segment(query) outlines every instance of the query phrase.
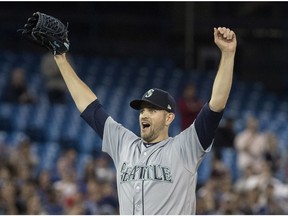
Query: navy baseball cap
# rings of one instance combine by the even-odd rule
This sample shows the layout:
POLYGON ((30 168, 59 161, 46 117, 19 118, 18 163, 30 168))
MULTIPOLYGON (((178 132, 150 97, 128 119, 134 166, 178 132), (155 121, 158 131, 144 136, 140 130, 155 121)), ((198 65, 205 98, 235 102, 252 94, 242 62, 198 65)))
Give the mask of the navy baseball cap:
POLYGON ((140 110, 143 102, 147 102, 161 109, 165 110, 169 112, 175 113, 176 105, 176 103, 173 97, 167 92, 163 90, 156 88, 155 88, 148 90, 142 97, 142 99, 134 100, 130 102, 130 105, 133 109, 140 110))

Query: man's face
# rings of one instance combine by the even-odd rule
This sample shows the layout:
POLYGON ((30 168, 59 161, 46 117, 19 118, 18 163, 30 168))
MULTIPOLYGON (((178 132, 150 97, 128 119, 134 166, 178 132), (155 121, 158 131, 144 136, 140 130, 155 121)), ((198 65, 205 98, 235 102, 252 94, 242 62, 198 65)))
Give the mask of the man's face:
POLYGON ((143 103, 141 107, 140 112, 139 119, 141 136, 144 141, 149 143, 158 142, 166 138, 165 136, 168 132, 167 118, 168 112, 164 110, 160 110, 160 109, 148 103, 143 103))

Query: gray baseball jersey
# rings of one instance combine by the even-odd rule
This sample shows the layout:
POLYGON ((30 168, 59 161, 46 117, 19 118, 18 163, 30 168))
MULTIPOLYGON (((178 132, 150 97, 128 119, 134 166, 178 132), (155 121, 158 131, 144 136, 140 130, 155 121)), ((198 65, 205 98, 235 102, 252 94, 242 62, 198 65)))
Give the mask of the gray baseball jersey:
POLYGON ((218 125, 223 113, 216 113, 210 110, 208 104, 205 104, 193 124, 175 137, 171 137, 158 143, 146 147, 142 139, 107 115, 97 99, 87 107, 81 115, 85 120, 103 139, 102 150, 110 155, 114 162, 117 172, 117 186, 120 208, 120 214, 130 215, 131 214, 151 215, 160 214, 164 215, 169 214, 177 215, 182 214, 188 215, 196 213, 196 203, 195 192, 197 181, 197 170, 205 154, 210 151, 215 131, 218 125))
POLYGON ((174 215, 183 214, 187 215, 195 213, 196 204, 195 199, 195 191, 197 179, 197 169, 203 157, 205 152, 200 144, 193 124, 187 129, 173 138, 169 138, 148 148, 144 147, 143 140, 109 117, 106 121, 103 136, 103 146, 102 150, 108 153, 112 158, 115 164, 117 172, 117 182, 120 207, 120 213, 125 215, 132 214, 163 214, 172 214, 174 215))

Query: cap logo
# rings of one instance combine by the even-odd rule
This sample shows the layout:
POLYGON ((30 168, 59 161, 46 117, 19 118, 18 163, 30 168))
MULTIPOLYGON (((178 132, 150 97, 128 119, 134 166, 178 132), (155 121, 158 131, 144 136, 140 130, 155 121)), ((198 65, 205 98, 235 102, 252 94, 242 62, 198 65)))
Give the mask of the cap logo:
POLYGON ((150 89, 145 95, 145 98, 147 98, 151 96, 152 96, 152 95, 154 91, 154 89, 150 89))
POLYGON ((172 109, 170 105, 171 104, 168 104, 167 109, 171 110, 172 109))

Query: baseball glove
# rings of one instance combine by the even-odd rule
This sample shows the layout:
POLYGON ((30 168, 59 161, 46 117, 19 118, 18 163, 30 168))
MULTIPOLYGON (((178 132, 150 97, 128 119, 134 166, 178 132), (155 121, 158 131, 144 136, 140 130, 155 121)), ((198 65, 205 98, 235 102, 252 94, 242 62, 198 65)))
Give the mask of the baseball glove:
POLYGON ((68 22, 66 26, 58 19, 52 16, 43 13, 37 12, 33 13, 32 17, 28 18, 27 23, 25 24, 23 29, 19 29, 18 31, 22 32, 22 35, 36 43, 41 45, 47 48, 52 51, 53 55, 62 54, 68 51, 70 44, 68 38, 68 22))

